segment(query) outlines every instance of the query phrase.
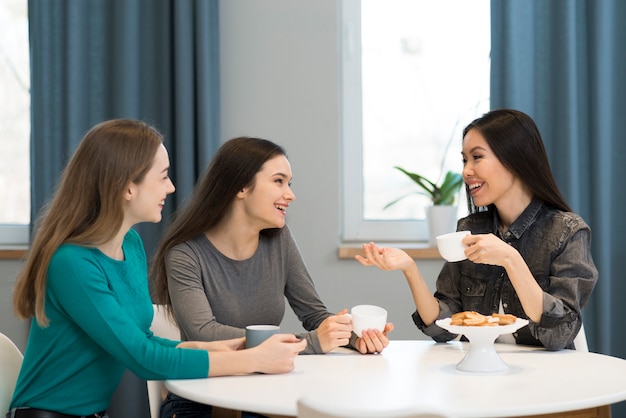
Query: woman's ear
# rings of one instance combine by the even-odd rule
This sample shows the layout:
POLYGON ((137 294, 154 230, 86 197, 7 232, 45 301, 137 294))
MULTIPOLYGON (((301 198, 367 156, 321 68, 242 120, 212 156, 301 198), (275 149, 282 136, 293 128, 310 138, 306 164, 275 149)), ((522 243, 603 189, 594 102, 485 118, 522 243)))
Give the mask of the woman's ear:
POLYGON ((133 182, 129 182, 124 192, 124 200, 129 201, 130 201, 136 196, 137 192, 137 188, 135 183, 133 182))
POLYGON ((250 188, 244 187, 237 193, 237 197, 240 198, 245 198, 248 193, 249 189, 250 188))

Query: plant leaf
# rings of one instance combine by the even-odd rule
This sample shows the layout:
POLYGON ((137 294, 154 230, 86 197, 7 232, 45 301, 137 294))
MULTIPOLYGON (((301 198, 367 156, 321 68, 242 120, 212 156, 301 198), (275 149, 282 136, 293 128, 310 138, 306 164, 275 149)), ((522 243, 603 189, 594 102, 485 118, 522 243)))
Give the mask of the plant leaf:
POLYGON ((438 188, 434 183, 422 176, 415 173, 410 172, 398 166, 393 167, 406 175, 425 191, 428 195, 432 199, 438 188))
POLYGON ((463 178, 461 174, 450 171, 448 171, 440 187, 441 193, 440 200, 442 205, 450 205, 454 204, 455 198, 460 189, 464 183, 463 178))
POLYGON ((424 195, 430 197, 430 195, 425 194, 427 193, 419 192, 410 192, 400 197, 395 199, 392 201, 386 204, 383 208, 383 210, 388 208, 395 204, 399 201, 409 196, 416 194, 424 195))
POLYGON ((412 194, 417 194, 426 196, 432 201, 433 205, 450 205, 454 204, 456 196, 464 182, 461 174, 452 171, 448 171, 445 176, 443 181, 439 186, 421 175, 408 171, 398 166, 393 167, 402 172, 412 180, 420 187, 422 191, 412 192, 404 195, 392 201, 383 207, 385 209, 393 205, 399 201, 412 194))

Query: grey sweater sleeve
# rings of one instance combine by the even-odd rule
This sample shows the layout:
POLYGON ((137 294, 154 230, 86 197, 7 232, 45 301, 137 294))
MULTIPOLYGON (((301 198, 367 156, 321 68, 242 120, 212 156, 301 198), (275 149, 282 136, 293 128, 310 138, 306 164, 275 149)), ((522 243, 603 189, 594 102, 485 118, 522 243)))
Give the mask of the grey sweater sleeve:
MULTIPOLYGON (((308 333, 299 335, 300 338, 306 337, 307 341, 307 347, 301 354, 322 354, 323 352, 316 330, 325 319, 333 315, 328 310, 321 300, 315 288, 314 283, 309 273, 299 249, 288 228, 286 226, 283 232, 285 236, 284 243, 285 248, 284 252, 290 256, 288 262, 289 270, 285 295, 291 307, 301 321, 305 329, 310 330, 308 333)), ((355 349, 356 336, 354 332, 347 347, 355 349)))

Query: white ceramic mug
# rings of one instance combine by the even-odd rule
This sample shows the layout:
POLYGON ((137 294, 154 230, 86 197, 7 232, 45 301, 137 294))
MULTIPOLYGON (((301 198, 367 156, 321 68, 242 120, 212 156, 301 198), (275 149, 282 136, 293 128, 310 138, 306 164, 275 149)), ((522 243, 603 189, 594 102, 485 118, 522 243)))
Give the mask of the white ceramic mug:
POLYGON ((260 344, 272 335, 276 334, 280 331, 280 327, 275 325, 251 325, 246 327, 246 342, 245 344, 246 348, 251 348, 256 346, 260 344))
POLYGON ((462 241, 465 236, 470 234, 470 231, 457 231, 457 232, 440 235, 436 237, 438 250, 443 258, 450 262, 465 260, 466 258, 464 251, 466 247, 462 242, 462 241))
POLYGON ((348 315, 351 319, 354 333, 360 337, 363 330, 376 329, 382 332, 384 329, 387 322, 387 311, 381 307, 373 305, 358 305, 353 307, 348 315))

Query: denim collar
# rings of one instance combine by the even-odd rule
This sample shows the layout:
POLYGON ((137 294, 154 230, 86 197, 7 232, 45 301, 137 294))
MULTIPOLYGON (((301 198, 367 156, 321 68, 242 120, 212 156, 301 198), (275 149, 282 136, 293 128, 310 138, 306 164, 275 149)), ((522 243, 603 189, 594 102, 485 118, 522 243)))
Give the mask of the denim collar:
MULTIPOLYGON (((504 232, 505 236, 509 234, 513 235, 518 240, 528 228, 533 224, 544 205, 542 201, 536 198, 535 197, 515 221, 510 225, 507 231, 504 232)), ((497 235, 500 236, 499 229, 500 222, 497 208, 494 212, 494 222, 493 226, 494 230, 498 232, 497 235)))

